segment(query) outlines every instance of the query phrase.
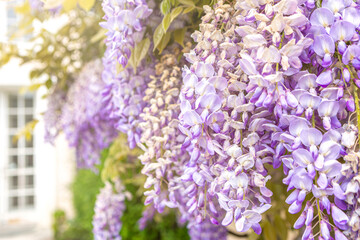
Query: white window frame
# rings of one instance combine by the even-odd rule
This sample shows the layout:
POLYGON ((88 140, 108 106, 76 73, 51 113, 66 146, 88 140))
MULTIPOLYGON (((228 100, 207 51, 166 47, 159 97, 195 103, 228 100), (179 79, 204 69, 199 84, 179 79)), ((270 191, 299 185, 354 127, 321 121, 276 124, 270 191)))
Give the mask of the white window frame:
POLYGON ((26 97, 19 95, 17 88, 16 90, 2 91, 0 93, 0 142, 2 151, 0 151, 0 192, 2 193, 0 196, 0 224, 6 224, 10 221, 13 221, 26 219, 31 221, 31 217, 35 212, 37 208, 37 189, 36 150, 36 134, 33 138, 33 148, 25 148, 25 139, 20 140, 24 144, 18 144, 18 149, 9 149, 9 135, 15 133, 15 129, 9 129, 9 113, 11 112, 19 116, 19 113, 26 114, 19 118, 23 119, 18 121, 18 130, 25 125, 25 115, 27 114, 35 116, 36 110, 36 94, 32 94, 33 100, 33 104, 32 109, 25 109, 25 106, 19 106, 19 100, 26 97), (33 155, 34 166, 30 169, 23 168, 19 169, 8 169, 9 157, 11 153, 18 153, 18 163, 21 167, 21 161, 24 168, 25 162, 25 154, 33 155), (17 196, 34 195, 34 206, 30 208, 21 207, 25 205, 25 197, 23 200, 19 199, 19 205, 21 206, 17 209, 10 209, 10 195, 17 196), (20 180, 18 189, 9 190, 9 176, 16 175, 20 176, 24 174, 23 181, 20 180), (34 175, 33 189, 29 189, 21 188, 21 186, 25 186, 25 175, 34 175), (10 95, 17 96, 18 102, 18 108, 14 109, 9 108, 8 100, 10 95))

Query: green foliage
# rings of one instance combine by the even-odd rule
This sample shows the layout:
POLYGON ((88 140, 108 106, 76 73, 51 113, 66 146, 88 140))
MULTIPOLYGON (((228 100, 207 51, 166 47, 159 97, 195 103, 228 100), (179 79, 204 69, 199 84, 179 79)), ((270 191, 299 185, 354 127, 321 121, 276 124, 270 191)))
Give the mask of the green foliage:
POLYGON ((55 84, 65 90, 72 82, 85 63, 101 56, 104 50, 104 43, 105 33, 99 25, 103 14, 101 6, 101 1, 89 0, 65 0, 63 7, 63 14, 67 19, 63 26, 56 32, 52 32, 52 29, 40 28, 35 32, 32 25, 35 21, 37 26, 44 24, 44 27, 51 17, 47 11, 32 11, 27 0, 26 2, 15 9, 22 18, 19 24, 19 28, 12 38, 13 39, 34 34, 29 40, 31 48, 19 49, 14 45, 4 44, 1 45, 2 50, 0 54, 0 66, 7 63, 13 56, 21 59, 23 65, 30 62, 35 64, 29 76, 33 83, 28 90, 36 90, 43 85, 50 90, 55 84))
POLYGON ((75 216, 72 220, 67 219, 65 214, 63 211, 59 210, 54 213, 54 225, 53 223, 54 239, 57 240, 88 240, 93 239, 92 228, 92 218, 94 213, 94 209, 97 193, 98 195, 100 188, 104 186, 99 175, 89 170, 79 170, 77 173, 71 188, 73 196, 73 203, 75 212, 75 216))
POLYGON ((153 221, 148 223, 147 227, 142 232, 138 226, 137 221, 141 218, 144 207, 143 201, 141 197, 136 197, 138 194, 138 187, 133 184, 126 184, 126 189, 131 192, 134 197, 130 200, 126 200, 126 209, 124 215, 122 219, 123 225, 121 232, 122 239, 125 240, 176 240, 180 239, 182 240, 186 240, 190 239, 187 232, 187 228, 184 226, 182 227, 177 224, 176 219, 174 212, 171 212, 164 216, 159 217, 155 217, 153 221))
POLYGON ((170 44, 174 42, 179 43, 182 47, 186 30, 187 32, 193 32, 198 27, 203 10, 203 5, 211 5, 215 2, 212 0, 163 0, 160 5, 160 10, 164 16, 161 23, 159 25, 155 30, 153 34, 153 42, 154 44, 153 51, 157 50, 160 55, 164 49, 170 44), (182 17, 181 21, 185 23, 184 27, 176 29, 170 29, 172 22, 179 17, 182 17))
POLYGON ((142 231, 139 228, 137 222, 141 218, 144 207, 142 195, 143 191, 141 190, 144 180, 142 175, 138 174, 141 169, 141 164, 136 161, 136 156, 141 152, 137 149, 131 150, 127 147, 125 138, 121 135, 112 145, 109 149, 104 150, 102 154, 102 164, 98 167, 101 175, 90 170, 79 170, 71 187, 75 212, 75 216, 72 220, 67 219, 65 212, 59 210, 54 213, 53 218, 53 231, 55 240, 89 240, 93 239, 92 228, 92 221, 96 197, 100 190, 104 185, 102 180, 107 181, 119 176, 126 182, 126 190, 132 194, 132 199, 125 201, 126 209, 122 218, 123 226, 120 233, 123 240, 176 240, 180 239, 184 240, 188 240, 187 228, 178 226, 174 212, 170 211, 164 216, 157 215, 154 221, 149 223, 146 229, 142 231))

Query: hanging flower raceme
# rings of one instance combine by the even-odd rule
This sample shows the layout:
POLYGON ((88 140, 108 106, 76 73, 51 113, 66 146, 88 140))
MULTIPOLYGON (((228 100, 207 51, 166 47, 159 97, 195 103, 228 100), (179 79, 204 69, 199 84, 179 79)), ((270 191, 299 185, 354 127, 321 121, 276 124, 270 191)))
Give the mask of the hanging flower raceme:
POLYGON ((226 239, 227 237, 227 231, 225 228, 214 225, 213 223, 208 220, 204 220, 203 222, 194 225, 189 228, 189 233, 191 240, 213 240, 226 239))
POLYGON ((62 126, 61 120, 63 105, 64 107, 66 96, 66 92, 60 88, 58 87, 52 90, 54 91, 51 93, 47 99, 48 101, 46 110, 43 117, 44 118, 45 132, 45 141, 54 144, 55 139, 59 134, 61 132, 62 126))
MULTIPOLYGON (((275 5, 271 3, 263 5, 256 1, 250 3, 238 1, 232 6, 219 1, 214 10, 205 6, 205 15, 199 31, 193 34, 193 38, 198 44, 186 57, 192 65, 190 69, 184 68, 184 84, 181 97, 181 129, 187 136, 184 146, 191 154, 183 179, 194 183, 195 188, 201 188, 211 203, 217 198, 226 215, 221 224, 227 225, 235 221, 237 230, 243 232, 252 227, 258 234, 261 230, 260 225, 261 216, 270 206, 271 191, 266 187, 266 183, 270 178, 264 165, 271 164, 277 167, 281 164, 280 160, 272 157, 277 151, 271 144, 271 135, 282 130, 276 124, 281 112, 280 105, 295 107, 299 104, 295 97, 287 89, 288 77, 302 69, 300 54, 311 45, 312 40, 304 37, 301 32, 307 24, 306 16, 301 13, 296 1, 280 1, 275 5)), ((199 195, 195 199, 201 199, 199 195)))
POLYGON ((311 13, 309 25, 302 32, 314 40, 310 48, 302 53, 301 57, 302 63, 311 64, 307 71, 301 71, 293 75, 287 90, 296 98, 298 105, 291 109, 282 107, 278 126, 284 131, 273 135, 273 139, 279 149, 275 157, 282 160, 286 177, 283 182, 288 185, 288 191, 293 190, 286 201, 290 205, 289 212, 294 213, 302 212, 294 227, 299 228, 306 226, 302 239, 313 239, 317 234, 323 239, 330 239, 332 235, 337 239, 346 239, 344 234, 349 234, 349 217, 344 212, 348 207, 345 201, 345 187, 346 179, 339 174, 343 168, 341 158, 347 154, 346 149, 355 145, 356 132, 342 123, 347 123, 350 119, 350 113, 355 110, 355 105, 350 84, 348 84, 352 75, 356 72, 347 66, 345 53, 352 43, 357 43, 359 38, 354 29, 358 27, 344 20, 351 18, 347 14, 356 11, 356 6, 351 6, 351 1, 329 1, 322 2, 322 7, 315 10, 311 13), (314 226, 319 224, 321 232, 313 233, 314 226), (304 200, 309 193, 311 197, 309 201, 304 200))
POLYGON ((76 148, 77 159, 79 167, 93 168, 95 164, 99 163, 100 154, 103 149, 107 147, 117 135, 116 131, 114 131, 114 126, 115 122, 108 117, 109 114, 104 106, 100 92, 104 89, 104 84, 101 79, 102 66, 100 60, 89 63, 84 67, 75 83, 70 87, 63 110, 61 122, 62 122, 63 130, 69 143, 69 145, 76 148))
POLYGON ((350 227, 346 233, 350 239, 360 239, 360 163, 359 156, 360 158, 359 152, 349 152, 347 156, 344 157, 345 163, 343 168, 342 173, 346 178, 343 185, 343 189, 345 190, 346 202, 349 206, 347 212, 349 219, 348 225, 350 227))
POLYGON ((103 0, 102 6, 105 14, 104 19, 106 20, 99 25, 108 30, 107 35, 106 43, 108 50, 108 58, 116 60, 125 68, 130 58, 132 48, 134 48, 136 43, 141 41, 145 30, 143 27, 142 20, 146 19, 151 14, 152 10, 148 8, 147 4, 144 0, 131 1, 127 0, 121 1, 103 0))
POLYGON ((104 69, 102 76, 106 86, 103 92, 103 100, 106 105, 109 112, 109 117, 116 121, 115 128, 127 134, 130 147, 134 148, 139 141, 141 132, 140 134, 137 124, 139 120, 139 115, 144 107, 144 104, 142 100, 146 85, 150 80, 149 76, 154 74, 153 68, 154 64, 147 64, 144 59, 136 70, 128 65, 132 50, 136 44, 140 42, 144 36, 145 28, 143 28, 143 20, 147 18, 152 12, 148 7, 145 1, 128 1, 118 2, 105 0, 102 5, 105 13, 105 22, 101 23, 102 28, 108 29, 106 42, 107 48, 103 59, 104 69), (122 68, 118 74, 118 67, 119 63, 122 68))
POLYGON ((181 143, 185 137, 178 129, 178 124, 177 117, 180 112, 179 101, 179 95, 181 83, 181 72, 176 59, 179 54, 178 49, 176 54, 167 54, 162 57, 160 61, 155 67, 155 75, 149 77, 153 79, 148 83, 143 100, 146 106, 140 116, 141 121, 138 126, 142 132, 139 145, 145 152, 139 157, 144 166, 142 173, 148 177, 144 187, 153 189, 145 192, 146 198, 145 204, 153 203, 156 209, 161 213, 166 206, 173 208, 178 204, 175 198, 175 192, 178 176, 184 163, 188 157, 187 153, 181 149, 181 143))
POLYGON ((118 179, 113 185, 109 182, 105 182, 105 187, 101 189, 100 193, 97 197, 95 205, 95 213, 93 219, 93 231, 95 240, 121 240, 120 234, 121 226, 122 228, 121 218, 125 209, 125 200, 126 196, 125 189, 121 182, 118 179))

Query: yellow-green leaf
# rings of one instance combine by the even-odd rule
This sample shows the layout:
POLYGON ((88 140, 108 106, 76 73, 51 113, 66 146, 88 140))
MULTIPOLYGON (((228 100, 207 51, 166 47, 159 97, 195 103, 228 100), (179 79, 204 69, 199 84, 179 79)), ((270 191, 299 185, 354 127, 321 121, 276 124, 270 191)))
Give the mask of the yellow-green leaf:
POLYGON ((182 29, 178 29, 174 31, 174 40, 183 47, 184 47, 184 39, 186 31, 186 29, 184 28, 180 28, 182 29))
POLYGON ((170 32, 167 32, 162 39, 158 47, 159 53, 161 54, 162 52, 166 47, 170 40, 171 34, 170 32))
POLYGON ((77 4, 77 1, 75 0, 64 0, 63 5, 64 10, 67 12, 75 8, 77 4))
POLYGON ((163 19, 162 22, 162 24, 164 32, 166 32, 171 23, 171 16, 170 14, 166 14, 163 19))
POLYGON ((23 94, 29 91, 35 91, 43 85, 42 83, 34 83, 36 84, 31 84, 31 85, 26 87, 22 87, 20 90, 20 93, 23 94))
POLYGON ((80 7, 87 11, 88 11, 94 6, 95 2, 95 0, 78 0, 78 3, 80 7))
POLYGON ((157 48, 161 41, 164 35, 164 32, 162 24, 160 24, 156 29, 154 33, 153 38, 154 47, 153 52, 157 48))
POLYGON ((171 4, 169 0, 163 0, 160 5, 160 9, 163 15, 167 14, 170 10, 171 8, 171 4))
POLYGON ((16 13, 23 14, 21 15, 25 15, 29 13, 30 13, 31 9, 30 5, 28 1, 25 1, 25 3, 19 6, 15 7, 15 8, 16 13))
POLYGON ((287 240, 287 230, 286 222, 279 216, 281 215, 275 215, 274 221, 274 225, 277 230, 277 234, 280 238, 282 240, 287 240))
POLYGON ((186 14, 194 10, 196 8, 192 6, 189 7, 185 8, 183 12, 183 14, 186 14))
POLYGON ((181 15, 181 13, 183 9, 183 7, 177 7, 172 10, 170 15, 171 17, 170 24, 180 13, 181 15))
POLYGON ((97 32, 97 34, 93 36, 90 40, 91 43, 94 43, 105 38, 106 37, 105 33, 106 35, 107 30, 103 28, 101 28, 101 30, 97 32))
POLYGON ((280 230, 275 228, 274 228, 269 221, 264 221, 263 225, 264 237, 265 240, 277 240, 276 235, 276 231, 280 230))
POLYGON ((134 55, 135 59, 136 67, 138 67, 140 63, 144 58, 148 52, 150 45, 150 40, 149 38, 145 38, 135 46, 134 55))
POLYGON ((24 136, 27 141, 31 140, 32 134, 34 130, 35 127, 39 121, 35 119, 25 125, 25 127, 23 128, 18 132, 17 133, 12 140, 15 142, 19 140, 22 136, 23 138, 24 136))
POLYGON ((191 6, 195 7, 195 5, 193 1, 191 0, 178 0, 178 2, 186 6, 191 6))

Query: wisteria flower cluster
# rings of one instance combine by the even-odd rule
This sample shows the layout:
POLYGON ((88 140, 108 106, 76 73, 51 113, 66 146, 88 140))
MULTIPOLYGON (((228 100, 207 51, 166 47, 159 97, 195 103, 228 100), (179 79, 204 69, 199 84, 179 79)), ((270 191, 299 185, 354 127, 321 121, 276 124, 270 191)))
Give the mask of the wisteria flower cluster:
POLYGON ((144 107, 142 98, 147 84, 150 80, 149 76, 153 74, 153 64, 144 64, 137 69, 127 66, 131 55, 131 51, 135 46, 136 43, 140 42, 144 35, 145 29, 142 25, 144 19, 148 17, 152 12, 144 1, 104 1, 102 5, 105 13, 104 19, 107 21, 101 23, 102 28, 108 29, 106 42, 107 46, 103 60, 104 70, 102 76, 104 83, 107 85, 103 92, 103 101, 107 106, 108 116, 116 121, 115 128, 127 134, 130 147, 134 148, 139 141, 140 137, 140 131, 137 126, 139 114, 144 107), (119 64, 125 69, 117 74, 117 66, 119 64))
POLYGON ((84 67, 76 80, 70 87, 67 93, 60 89, 55 89, 49 100, 49 107, 44 116, 46 124, 46 140, 53 143, 57 135, 62 131, 65 135, 70 146, 76 149, 78 167, 94 169, 94 166, 99 163, 100 154, 103 149, 109 146, 118 134, 113 128, 115 122, 109 118, 100 93, 104 89, 105 85, 100 77, 103 69, 100 59, 89 63, 84 67))
POLYGON ((125 199, 129 196, 126 196, 125 189, 120 180, 116 180, 114 184, 109 183, 111 182, 106 182, 104 188, 103 187, 97 197, 95 205, 95 213, 93 219, 93 224, 94 228, 93 231, 95 240, 102 240, 106 239, 111 240, 120 240, 121 238, 119 234, 122 225, 121 218, 125 209, 125 199))
POLYGON ((77 80, 71 87, 67 95, 66 103, 63 108, 62 121, 63 129, 70 146, 75 147, 77 151, 78 166, 83 167, 92 168, 95 164, 99 164, 99 161, 101 150, 107 147, 118 134, 113 131, 114 122, 108 117, 107 112, 102 101, 102 97, 100 93, 104 87, 104 84, 101 79, 102 66, 100 61, 98 60, 89 63, 84 67, 77 80))
MULTIPOLYGON (((102 84, 89 67, 68 92, 67 101, 71 102, 64 106, 64 130, 71 144, 78 148, 79 157, 89 166, 96 164, 101 150, 109 145, 118 130, 126 134, 130 148, 138 147, 145 151, 138 157, 143 166, 141 173, 146 176, 144 202, 147 207, 139 223, 143 228, 156 212, 165 213, 167 207, 179 212, 179 222, 187 223, 192 239, 226 239, 226 226, 233 224, 238 232, 247 232, 251 229, 259 235, 262 231, 261 222, 272 205, 273 194, 269 186, 275 177, 283 176, 282 183, 288 190, 286 201, 289 214, 300 214, 292 228, 301 229, 302 239, 360 239, 360 208, 359 147, 360 107, 359 99, 360 75, 360 2, 348 0, 252 0, 216 1, 213 6, 203 6, 203 15, 198 29, 191 34, 194 44, 183 46, 187 21, 179 29, 168 27, 176 17, 189 9, 176 2, 171 10, 165 0, 159 5, 164 16, 162 23, 155 29, 153 24, 158 20, 157 9, 159 4, 140 0, 103 0, 105 16, 101 26, 106 29, 106 50, 103 59, 102 84), (168 46, 164 51, 155 51, 158 45, 168 46), (186 53, 182 56, 178 48, 182 45, 186 53), (152 42, 149 37, 154 34, 152 42)), ((103 235, 98 239, 111 239, 117 235, 119 215, 112 235, 103 235)), ((95 230, 113 224, 94 221, 95 230)), ((104 205, 97 214, 108 208, 104 205)))

